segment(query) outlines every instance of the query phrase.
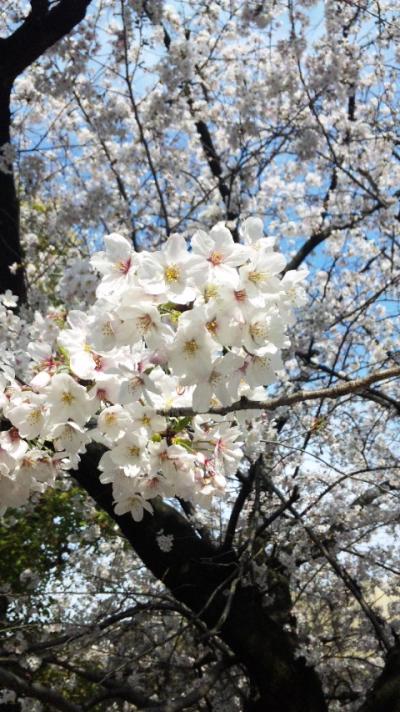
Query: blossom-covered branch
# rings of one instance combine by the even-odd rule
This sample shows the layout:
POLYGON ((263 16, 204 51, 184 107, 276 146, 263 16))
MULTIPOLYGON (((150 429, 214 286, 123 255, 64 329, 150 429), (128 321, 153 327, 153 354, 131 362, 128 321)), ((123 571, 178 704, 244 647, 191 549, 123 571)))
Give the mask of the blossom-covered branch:
MULTIPOLYGON (((126 238, 114 233, 105 239, 106 251, 94 254, 92 263, 102 275, 94 305, 85 313, 76 309, 60 315, 59 324, 29 343, 30 361, 25 365, 22 386, 4 355, 2 387, 2 411, 13 427, 1 435, 4 470, 0 479, 3 508, 25 502, 30 492, 43 491, 55 481, 57 471, 76 468, 89 442, 95 440, 108 447, 99 463, 102 484, 112 483, 116 514, 130 512, 137 521, 153 509, 152 500, 158 496, 173 497, 208 506, 214 497, 223 495, 228 477, 235 473, 244 455, 257 458, 257 449, 247 444, 249 433, 263 427, 261 422, 241 421, 238 414, 222 423, 212 411, 214 402, 227 409, 240 397, 250 400, 276 379, 282 366, 281 349, 289 344, 285 328, 294 321, 293 308, 304 304, 304 271, 290 271, 280 278, 286 259, 274 249, 274 241, 263 236, 262 221, 251 217, 242 226, 243 245, 235 242, 230 231, 220 222, 209 232, 197 231, 189 243, 181 235, 171 235, 160 251, 136 253, 126 238), (171 414, 160 415, 172 404, 171 414)), ((6 294, 2 297, 5 317, 12 320, 13 296, 6 294)), ((21 327, 16 317, 15 330, 21 327)))

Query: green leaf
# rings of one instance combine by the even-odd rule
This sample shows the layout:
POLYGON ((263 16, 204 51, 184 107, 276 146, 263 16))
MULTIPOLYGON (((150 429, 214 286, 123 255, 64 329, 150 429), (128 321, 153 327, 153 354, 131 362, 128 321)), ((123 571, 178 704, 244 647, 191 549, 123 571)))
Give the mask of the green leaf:
POLYGON ((192 416, 187 416, 180 418, 173 422, 169 424, 169 430, 176 433, 180 432, 190 426, 192 421, 192 416))

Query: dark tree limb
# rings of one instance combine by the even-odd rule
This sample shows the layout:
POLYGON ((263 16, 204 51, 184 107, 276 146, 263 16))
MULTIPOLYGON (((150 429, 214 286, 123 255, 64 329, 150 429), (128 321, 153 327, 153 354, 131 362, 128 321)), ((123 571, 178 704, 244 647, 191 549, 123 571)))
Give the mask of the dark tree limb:
POLYGON ((0 667, 0 688, 13 690, 19 694, 39 700, 50 705, 50 709, 60 710, 63 712, 82 712, 82 707, 71 702, 65 698, 57 691, 44 686, 38 683, 35 683, 21 677, 10 671, 0 667))
MULTIPOLYGON (((346 380, 342 378, 340 384, 336 383, 332 386, 313 390, 309 389, 296 391, 262 401, 249 400, 244 397, 230 405, 211 408, 206 412, 211 415, 225 415, 237 411, 248 410, 273 411, 283 406, 292 406, 298 403, 327 398, 336 399, 346 395, 357 394, 364 397, 371 385, 380 381, 390 381, 390 379, 400 377, 400 366, 395 367, 372 373, 363 378, 346 380)), ((196 414, 191 407, 173 407, 158 411, 159 414, 171 417, 181 417, 192 416, 196 414)))
POLYGON ((297 269, 304 261, 317 247, 331 236, 335 232, 354 228, 367 217, 386 206, 384 206, 382 202, 378 201, 362 214, 349 219, 341 224, 335 225, 329 225, 316 230, 313 233, 303 244, 289 262, 283 272, 285 274, 287 271, 297 269))
POLYGON ((31 11, 23 23, 8 37, 0 39, 0 256, 0 293, 9 290, 18 296, 21 304, 26 298, 26 286, 23 265, 23 252, 20 239, 19 222, 19 206, 13 171, 12 158, 7 155, 11 140, 11 122, 10 99, 14 80, 49 48, 73 29, 84 17, 91 0, 62 0, 50 9, 47 0, 31 0, 31 11), (14 272, 9 271, 11 264, 16 266, 14 272))
POLYGON ((20 239, 19 218, 19 205, 16 190, 12 164, 11 159, 5 160, 5 152, 10 145, 10 124, 11 120, 10 105, 11 86, 3 82, 0 73, 0 293, 10 290, 19 297, 20 302, 26 299, 26 290, 23 266, 23 255, 20 239), (16 271, 11 273, 10 268, 13 264, 17 265, 16 271))
MULTIPOLYGON (((340 373, 324 364, 315 361, 314 357, 309 355, 310 354, 300 351, 296 351, 296 355, 308 366, 315 371, 321 371, 339 380, 350 382, 351 378, 340 373)), ((378 403, 384 407, 393 407, 400 415, 400 402, 394 398, 391 397, 374 388, 367 388, 364 393, 363 396, 368 399, 378 403)))
POLYGON ((148 569, 167 586, 177 600, 183 603, 229 646, 239 661, 244 665, 260 696, 252 705, 252 712, 283 712, 326 712, 326 706, 318 677, 302 658, 296 657, 296 643, 293 636, 287 632, 267 614, 262 604, 262 597, 255 586, 242 585, 240 561, 234 551, 221 551, 201 538, 186 518, 171 506, 158 499, 153 500, 154 515, 145 514, 142 522, 135 522, 129 514, 118 516, 113 510, 111 485, 102 485, 98 480, 97 465, 103 449, 98 446, 90 446, 74 476, 80 484, 96 502, 118 525, 129 543, 148 569), (162 529, 164 533, 173 535, 173 546, 170 552, 161 551, 157 543, 157 533, 162 529))
MULTIPOLYGON (((202 148, 212 175, 216 178, 219 192, 222 199, 226 207, 226 217, 228 221, 232 221, 237 220, 238 216, 237 211, 231 209, 229 205, 231 194, 231 187, 228 187, 223 176, 223 171, 220 158, 215 148, 208 126, 203 120, 195 121, 195 125, 201 144, 202 148)), ((235 240, 238 243, 238 238, 237 231, 231 230, 235 240)), ((192 102, 189 100, 188 102, 191 110, 192 102)))
MULTIPOLYGON (((224 174, 221 158, 218 154, 208 125, 203 119, 195 120, 195 112, 193 106, 193 99, 190 86, 188 83, 185 87, 185 93, 189 110, 192 117, 195 121, 195 126, 203 152, 212 175, 216 180, 219 193, 225 206, 227 221, 236 221, 239 216, 237 210, 233 210, 230 205, 232 186, 227 184, 227 180, 224 174)), ((172 39, 164 24, 162 24, 164 46, 168 52, 170 49, 172 39)), ((153 13, 145 2, 143 9, 150 21, 154 22, 153 13)), ((231 231, 235 242, 239 242, 239 236, 237 227, 232 227, 231 231)), ((198 66, 195 65, 196 72, 201 75, 198 66)))
MULTIPOLYGON (((105 690, 112 693, 113 697, 121 699, 130 702, 138 708, 148 708, 151 704, 148 698, 139 691, 134 689, 126 680, 118 680, 111 674, 109 670, 98 670, 92 665, 90 668, 84 669, 77 667, 64 660, 59 660, 55 657, 49 656, 46 661, 57 667, 57 666, 92 683, 94 683, 105 688, 105 690)), ((87 709, 87 704, 85 703, 82 708, 87 709)))
POLYGON ((222 662, 215 664, 204 679, 192 690, 183 696, 173 699, 166 703, 159 705, 149 706, 147 712, 179 712, 200 702, 217 682, 221 675, 229 665, 229 661, 222 661, 222 662))
POLYGON ((233 506, 226 530, 225 537, 222 547, 223 550, 230 550, 232 546, 239 518, 246 501, 252 490, 254 481, 261 466, 262 466, 261 457, 259 457, 251 466, 247 475, 242 481, 241 487, 235 502, 233 506))
POLYGON ((400 712, 400 644, 397 644, 388 654, 385 666, 381 674, 376 681, 364 704, 360 707, 359 712, 400 712))
POLYGON ((6 38, 2 38, 0 42, 0 70, 1 84, 6 84, 10 87, 15 79, 28 67, 43 55, 53 45, 73 30, 76 25, 83 20, 91 0, 62 0, 51 9, 45 7, 46 3, 36 1, 31 4, 31 12, 21 26, 17 28, 13 34, 6 38))

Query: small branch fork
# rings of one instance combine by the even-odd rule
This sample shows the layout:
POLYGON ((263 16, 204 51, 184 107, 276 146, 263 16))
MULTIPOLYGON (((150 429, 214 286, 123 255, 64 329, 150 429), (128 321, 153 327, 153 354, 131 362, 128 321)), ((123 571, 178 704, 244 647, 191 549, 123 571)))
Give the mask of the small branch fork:
MULTIPOLYGON (((239 518, 247 499, 251 493, 255 480, 264 472, 264 458, 261 454, 256 461, 251 465, 247 477, 243 478, 240 490, 232 509, 229 521, 226 529, 225 538, 220 551, 228 551, 232 549, 239 518)), ((298 498, 298 488, 295 487, 292 494, 287 502, 282 504, 260 524, 255 533, 255 537, 259 536, 277 519, 288 509, 289 505, 295 502, 298 498)))
MULTIPOLYGON (((338 385, 314 390, 300 390, 291 394, 283 395, 263 401, 255 401, 242 398, 230 405, 213 408, 207 411, 207 415, 216 415, 223 416, 238 411, 249 410, 272 411, 285 406, 291 406, 301 402, 305 402, 325 398, 335 399, 347 395, 368 392, 369 387, 373 384, 377 382, 399 377, 400 375, 400 367, 396 366, 391 368, 376 372, 362 378, 347 381, 338 385)), ((192 409, 187 407, 158 410, 159 415, 174 417, 195 416, 196 414, 192 409)))
POLYGON ((232 509, 229 521, 226 530, 225 538, 222 546, 222 550, 229 550, 233 547, 233 542, 239 518, 246 501, 252 490, 254 481, 262 465, 262 458, 260 455, 257 460, 252 464, 246 477, 243 478, 240 490, 232 509))
POLYGON ((60 710, 63 712, 82 712, 82 707, 73 703, 61 695, 58 691, 52 690, 38 683, 28 681, 8 670, 0 668, 0 686, 4 689, 11 689, 20 694, 24 694, 28 697, 32 697, 40 701, 48 704, 54 709, 60 710))
MULTIPOLYGON (((342 375, 336 370, 314 360, 306 353, 297 350, 296 354, 307 366, 315 371, 321 371, 336 379, 347 382, 351 382, 351 378, 342 374, 342 375)), ((376 402, 385 407, 393 407, 400 415, 400 402, 384 393, 377 391, 370 387, 365 395, 368 399, 376 402)))
MULTIPOLYGON (((70 701, 57 690, 49 688, 20 676, 0 666, 0 684, 19 693, 38 700, 51 706, 52 709, 61 710, 61 712, 85 712, 95 706, 98 702, 108 699, 116 699, 132 702, 136 710, 150 712, 179 712, 199 702, 217 682, 221 675, 233 662, 234 658, 230 660, 224 660, 214 665, 201 683, 184 695, 170 700, 164 703, 157 703, 135 691, 128 685, 110 682, 106 684, 104 680, 98 679, 98 675, 89 673, 82 675, 90 681, 100 683, 105 686, 104 692, 97 695, 89 701, 78 704, 70 701)), ((74 670, 71 666, 64 665, 66 669, 74 670)), ((81 676, 83 671, 77 671, 81 676)))
POLYGON ((295 509, 291 503, 271 481, 269 484, 271 490, 280 500, 291 513, 296 520, 302 525, 309 538, 318 549, 336 574, 341 580, 357 601, 366 616, 369 620, 382 647, 387 653, 392 649, 393 645, 385 629, 384 623, 381 619, 373 610, 366 601, 358 584, 342 565, 338 561, 333 552, 331 552, 315 533, 313 529, 304 523, 302 515, 295 509))

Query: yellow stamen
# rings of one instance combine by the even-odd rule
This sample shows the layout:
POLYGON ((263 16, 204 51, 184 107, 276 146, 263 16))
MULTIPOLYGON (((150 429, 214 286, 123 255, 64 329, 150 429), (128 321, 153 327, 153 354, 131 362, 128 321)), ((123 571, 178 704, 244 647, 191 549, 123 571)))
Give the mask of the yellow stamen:
POLYGON ((249 328, 249 330, 250 334, 253 339, 262 339, 266 337, 267 335, 267 329, 264 325, 259 322, 254 322, 256 323, 251 324, 249 328))
POLYGON ((199 349, 199 347, 195 339, 191 339, 190 341, 186 341, 184 345, 184 350, 189 356, 193 356, 199 349))
POLYGON ((168 265, 164 270, 164 275, 166 282, 171 283, 179 281, 181 273, 181 272, 180 268, 176 265, 168 265))
POLYGON ((217 331, 218 325, 217 320, 215 317, 214 319, 206 323, 206 327, 209 332, 215 335, 217 331))
POLYGON ((136 322, 138 326, 138 328, 141 333, 146 333, 150 330, 152 329, 153 325, 154 325, 151 317, 149 314, 146 314, 142 316, 137 318, 136 322))
POLYGON ((108 322, 104 322, 101 328, 101 331, 104 336, 112 336, 114 332, 113 331, 110 321, 106 321, 108 322))
POLYGON ((64 391, 61 397, 61 401, 66 405, 71 405, 75 399, 75 396, 73 395, 68 391, 64 391))
POLYGON ((204 290, 204 298, 207 303, 210 299, 217 297, 219 292, 218 287, 215 285, 207 285, 204 290))
POLYGON ((248 274, 248 280, 257 285, 265 279, 265 274, 261 272, 255 271, 253 271, 248 274))
POLYGON ((223 254, 217 251, 213 251, 208 259, 208 261, 212 263, 215 266, 220 265, 223 261, 224 257, 223 254))

